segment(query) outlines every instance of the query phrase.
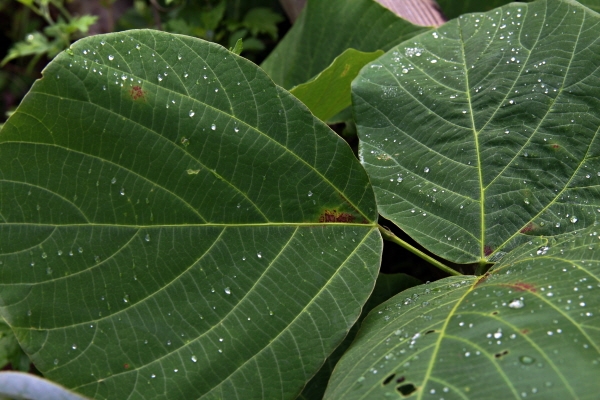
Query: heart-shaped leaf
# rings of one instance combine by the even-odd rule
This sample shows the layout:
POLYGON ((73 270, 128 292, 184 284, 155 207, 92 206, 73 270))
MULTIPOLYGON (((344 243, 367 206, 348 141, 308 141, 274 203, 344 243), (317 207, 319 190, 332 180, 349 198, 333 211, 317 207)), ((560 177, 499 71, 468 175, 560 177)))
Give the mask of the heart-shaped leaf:
POLYGON ((404 40, 429 29, 414 25, 396 15, 373 0, 357 0, 353 1, 341 0, 308 0, 302 13, 294 25, 261 66, 276 83, 288 89, 306 82, 327 68, 341 53, 350 48, 365 52, 372 52, 378 50, 387 50, 404 40))
POLYGON ((461 263, 494 261, 532 236, 560 234, 589 226, 597 221, 600 203, 600 170, 598 132, 600 124, 600 72, 596 67, 600 62, 600 18, 597 14, 573 1, 540 1, 528 4, 515 3, 485 14, 466 15, 400 45, 363 69, 354 82, 353 101, 361 143, 360 156, 375 186, 380 213, 395 223, 429 250, 452 261, 461 263))
POLYGON ((453 277, 407 290, 374 309, 365 320, 355 342, 336 367, 325 398, 336 399, 384 398, 404 395, 416 398, 473 399, 518 399, 530 397, 548 399, 597 399, 600 384, 597 379, 600 371, 600 298, 597 293, 600 289, 600 236, 591 228, 583 232, 566 234, 557 241, 537 238, 517 249, 495 266, 491 272, 481 277, 453 277))
POLYGON ((366 175, 347 144, 314 116, 293 96, 273 83, 257 66, 219 46, 193 38, 152 31, 132 31, 82 39, 48 65, 43 74, 0 133, 0 310, 43 375, 93 398, 290 398, 297 394, 354 324, 373 286, 379 265, 381 242, 375 223, 377 216, 373 193, 366 175))

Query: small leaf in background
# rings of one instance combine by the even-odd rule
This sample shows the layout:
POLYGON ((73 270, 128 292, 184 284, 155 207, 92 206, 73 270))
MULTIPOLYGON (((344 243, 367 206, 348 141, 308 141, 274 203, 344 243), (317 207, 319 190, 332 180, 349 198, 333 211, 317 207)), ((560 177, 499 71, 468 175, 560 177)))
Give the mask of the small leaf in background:
POLYGON ((361 52, 354 49, 347 49, 333 61, 333 63, 318 75, 309 81, 293 88, 291 92, 308 107, 315 116, 324 121, 328 120, 346 108, 351 105, 351 83, 364 65, 374 60, 383 54, 381 50, 370 53, 361 52))
POLYGON ((268 34, 275 41, 278 37, 277 24, 284 20, 283 16, 273 11, 272 9, 263 7, 256 7, 249 10, 241 23, 241 25, 248 29, 253 36, 257 36, 260 34, 268 34))
POLYGON ((16 42, 11 48, 0 64, 0 66, 3 66, 10 61, 17 58, 32 55, 43 54, 49 51, 52 47, 51 43, 48 40, 41 32, 33 32, 27 35, 25 41, 16 42))
POLYGON ((91 37, 78 41, 54 59, 0 132, 0 302, 3 314, 26 352, 44 376, 95 399, 164 398, 236 397, 244 387, 244 398, 294 398, 346 335, 356 320, 375 283, 382 249, 373 192, 366 174, 349 146, 288 92, 273 83, 259 67, 220 46, 193 38, 146 29, 91 37))
POLYGON ((600 205, 600 170, 598 132, 600 116, 600 74, 594 66, 600 63, 600 16, 573 1, 539 1, 532 3, 514 3, 489 13, 464 15, 436 29, 403 43, 363 69, 353 84, 353 101, 360 141, 360 157, 375 187, 380 214, 394 222, 420 244, 438 255, 456 263, 493 262, 533 236, 551 236, 582 229, 598 222, 600 205))
POLYGON ((10 364, 14 370, 29 371, 30 367, 30 363, 29 358, 25 355, 20 347, 16 338, 12 330, 0 316, 0 369, 6 368, 5 367, 10 364))
POLYGON ((276 83, 288 89, 308 81, 329 66, 341 53, 350 48, 365 52, 373 52, 381 49, 386 50, 405 40, 429 29, 414 25, 396 15, 373 0, 358 0, 354 1, 340 0, 308 0, 301 15, 290 30, 261 66, 276 83))
POLYGON ((515 250, 483 277, 453 277, 409 289, 377 307, 364 321, 357 338, 335 369, 325 399, 349 399, 381 398, 413 394, 415 398, 480 399, 498 400, 523 398, 564 399, 596 399, 598 394, 598 378, 600 371, 600 297, 596 294, 600 288, 600 242, 593 227, 576 233, 565 234, 555 240, 537 238, 515 250))
POLYGON ((243 41, 241 38, 237 40, 234 47, 229 50, 232 51, 232 52, 238 55, 240 55, 243 50, 243 41))

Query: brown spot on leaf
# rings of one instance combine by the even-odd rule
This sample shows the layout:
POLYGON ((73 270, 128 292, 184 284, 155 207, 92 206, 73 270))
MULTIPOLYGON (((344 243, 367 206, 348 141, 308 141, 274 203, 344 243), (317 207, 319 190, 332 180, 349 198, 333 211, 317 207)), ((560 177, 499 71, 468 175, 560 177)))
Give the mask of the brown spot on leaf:
POLYGON ((527 233, 533 231, 535 227, 533 223, 530 222, 530 223, 525 226, 525 227, 520 230, 520 233, 527 233))
POLYGON ((560 148, 560 146, 556 144, 552 145, 552 147, 556 149, 559 148, 560 148))
POLYGON ((485 245, 484 248, 484 254, 486 257, 492 254, 494 250, 491 246, 485 245))
POLYGON ((516 282, 518 283, 507 284, 503 284, 500 286, 510 287, 517 291, 528 291, 534 293, 536 292, 536 288, 531 284, 526 283, 522 282, 516 282))
POLYGON ((341 74, 341 77, 344 77, 348 72, 350 68, 350 65, 348 64, 346 64, 344 68, 344 70, 341 74))
POLYGON ((134 100, 136 100, 141 99, 145 101, 145 95, 147 92, 143 90, 141 86, 132 86, 130 90, 129 91, 130 97, 134 100))
POLYGON ((319 217, 319 222, 332 223, 351 223, 355 221, 355 216, 349 213, 343 212, 337 212, 337 210, 330 210, 326 209, 319 217))

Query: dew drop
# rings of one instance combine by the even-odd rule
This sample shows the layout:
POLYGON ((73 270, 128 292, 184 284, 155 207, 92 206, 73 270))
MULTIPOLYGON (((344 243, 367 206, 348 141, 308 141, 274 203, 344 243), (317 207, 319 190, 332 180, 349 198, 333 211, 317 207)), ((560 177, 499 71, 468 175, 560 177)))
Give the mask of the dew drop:
POLYGON ((258 258, 262 258, 262 253, 260 252, 258 252, 257 255, 258 258))
POLYGON ((425 166, 424 171, 426 173, 430 172, 430 170, 427 166, 426 168, 425 166))
POLYGON ((570 218, 570 222, 574 224, 574 223, 578 222, 578 219, 574 216, 570 218))
POLYGON ((519 359, 519 360, 522 364, 529 365, 534 363, 535 361, 535 359, 531 357, 527 356, 521 356, 519 359))
POLYGON ((519 299, 515 299, 509 303, 508 306, 509 308, 518 309, 525 307, 523 306, 525 305, 523 300, 519 299))
POLYGON ((113 61, 114 60, 114 56, 112 55, 108 55, 108 59, 109 61, 113 61))
POLYGON ((195 114, 196 113, 192 110, 190 110, 189 113, 189 117, 193 117, 195 114))
POLYGON ((224 292, 228 295, 232 294, 231 293, 231 289, 228 287, 227 286, 224 290, 224 292))
POLYGON ((211 125, 211 130, 215 131, 216 129, 216 125, 214 124, 211 125))
POLYGON ((191 357, 191 361, 195 363, 198 361, 196 356, 194 355, 192 356, 191 357))

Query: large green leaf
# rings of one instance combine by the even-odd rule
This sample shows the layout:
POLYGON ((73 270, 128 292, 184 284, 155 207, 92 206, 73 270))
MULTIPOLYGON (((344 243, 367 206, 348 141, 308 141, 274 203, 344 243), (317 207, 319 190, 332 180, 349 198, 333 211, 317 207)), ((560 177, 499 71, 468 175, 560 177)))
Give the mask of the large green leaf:
POLYGON ((372 52, 380 49, 385 50, 415 35, 429 29, 414 25, 396 15, 373 0, 309 0, 295 24, 261 66, 276 83, 288 89, 308 81, 329 66, 337 56, 349 48, 365 52, 372 52))
POLYGON ((365 399, 403 396, 420 399, 507 399, 538 398, 546 400, 579 399, 597 399, 600 388, 600 295, 600 235, 590 228, 584 232, 567 234, 555 241, 537 238, 517 249, 494 267, 492 272, 481 277, 453 277, 407 290, 374 309, 364 321, 356 340, 337 366, 325 398, 338 399, 365 399))
POLYGON ((589 226, 598 220, 600 201, 600 146, 597 133, 600 123, 600 72, 596 67, 600 62, 600 18, 597 14, 573 1, 541 1, 528 4, 515 3, 485 14, 465 15, 399 46, 363 69, 353 84, 353 103, 361 142, 360 155, 375 187, 380 213, 397 224, 422 245, 441 256, 459 263, 494 261, 532 236, 555 235, 589 226))
POLYGON ((342 339, 358 317, 377 276, 381 247, 374 196, 366 175, 347 144, 316 118, 293 96, 274 84, 257 66, 219 46, 193 38, 152 31, 131 31, 82 39, 48 65, 43 74, 0 133, 0 310, 39 369, 49 378, 93 398, 289 398, 295 396, 342 339))

